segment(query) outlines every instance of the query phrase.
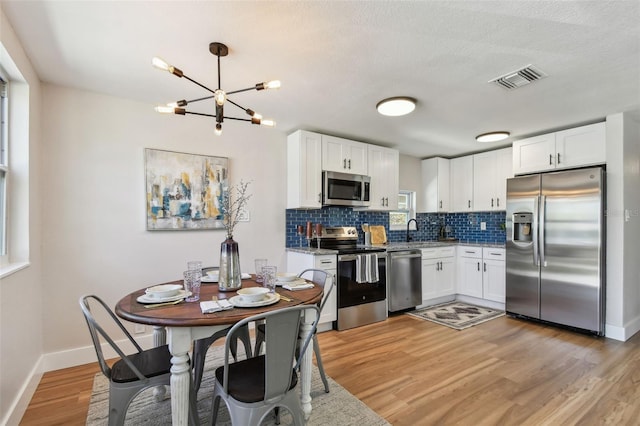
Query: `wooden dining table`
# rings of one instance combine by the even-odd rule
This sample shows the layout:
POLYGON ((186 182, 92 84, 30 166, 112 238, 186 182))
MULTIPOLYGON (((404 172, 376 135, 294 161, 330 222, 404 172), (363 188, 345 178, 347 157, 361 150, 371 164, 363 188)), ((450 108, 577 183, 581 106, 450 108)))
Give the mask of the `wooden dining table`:
MULTIPOLYGON (((278 302, 267 306, 246 308, 238 307, 213 313, 203 314, 199 302, 189 302, 183 301, 178 304, 153 307, 137 302, 137 298, 145 294, 145 288, 133 292, 125 296, 116 304, 115 311, 118 316, 130 322, 154 326, 154 345, 159 346, 168 343, 172 363, 170 380, 172 425, 177 426, 187 425, 189 416, 189 399, 191 383, 190 351, 194 340, 208 337, 218 331, 226 328, 249 316, 282 308, 304 304, 317 304, 322 300, 323 288, 317 285, 309 289, 290 291, 278 286, 276 291, 282 296, 278 302)), ((312 350, 307 349, 300 364, 301 380, 301 401, 306 418, 310 415, 312 409, 310 392, 311 382, 312 350)), ((229 299, 238 294, 234 291, 220 292, 216 283, 203 283, 200 292, 200 301, 229 299)), ((311 310, 309 315, 304 315, 300 331, 300 339, 306 337, 311 330, 315 316, 311 310)), ((242 280, 242 287, 259 286, 255 281, 255 274, 251 278, 242 280)), ((162 284, 182 284, 181 280, 162 284)))

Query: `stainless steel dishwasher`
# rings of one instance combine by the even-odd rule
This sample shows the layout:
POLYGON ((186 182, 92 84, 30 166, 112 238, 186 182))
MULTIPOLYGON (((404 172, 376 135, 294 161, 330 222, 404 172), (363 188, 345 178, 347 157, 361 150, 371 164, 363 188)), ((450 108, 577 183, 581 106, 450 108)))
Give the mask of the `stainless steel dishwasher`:
POLYGON ((421 250, 416 250, 408 249, 404 250, 391 251, 387 253, 387 288, 388 310, 394 312, 413 308, 422 303, 422 271, 421 250))

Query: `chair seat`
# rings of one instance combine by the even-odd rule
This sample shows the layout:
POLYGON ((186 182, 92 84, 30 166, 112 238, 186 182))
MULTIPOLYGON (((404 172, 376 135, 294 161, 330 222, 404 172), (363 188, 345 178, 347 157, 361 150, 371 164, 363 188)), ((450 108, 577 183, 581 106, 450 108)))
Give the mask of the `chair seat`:
MULTIPOLYGON (((229 364, 229 374, 230 380, 228 384, 228 394, 236 400, 247 403, 251 403, 263 401, 265 392, 265 355, 255 357, 229 364)), ((216 378, 219 383, 223 383, 224 375, 224 366, 220 366, 215 371, 216 378)), ((297 385, 298 379, 297 373, 293 369, 289 390, 293 389, 297 385)))
MULTIPOLYGON (((156 377, 170 372, 171 364, 171 355, 167 345, 165 345, 127 356, 145 377, 156 377)), ((111 381, 118 383, 126 383, 140 380, 136 375, 126 364, 123 360, 118 360, 113 366, 111 372, 111 381)))

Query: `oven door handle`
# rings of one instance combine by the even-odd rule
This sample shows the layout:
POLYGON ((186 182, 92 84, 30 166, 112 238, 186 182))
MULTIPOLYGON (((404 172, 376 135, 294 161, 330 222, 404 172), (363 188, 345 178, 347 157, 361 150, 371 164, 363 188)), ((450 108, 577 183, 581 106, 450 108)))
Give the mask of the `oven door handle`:
POLYGON ((357 256, 358 255, 346 254, 344 255, 339 255, 338 258, 338 262, 349 261, 355 261, 357 256))

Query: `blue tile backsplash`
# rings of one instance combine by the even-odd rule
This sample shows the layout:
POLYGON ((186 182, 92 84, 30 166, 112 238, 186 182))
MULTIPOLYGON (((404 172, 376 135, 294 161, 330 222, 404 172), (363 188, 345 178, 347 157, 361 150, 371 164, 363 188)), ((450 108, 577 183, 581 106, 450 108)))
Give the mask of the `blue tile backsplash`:
MULTIPOLYGON (((506 240, 506 234, 503 228, 505 220, 505 211, 493 211, 491 212, 456 213, 437 214, 418 213, 416 218, 419 226, 419 231, 409 231, 413 241, 432 241, 438 239, 441 223, 451 228, 450 236, 458 239, 462 242, 504 244, 506 240), (486 222, 486 230, 481 230, 481 222, 486 222)), ((307 220, 313 223, 320 223, 324 226, 355 226, 359 232, 359 243, 364 243, 363 234, 360 230, 363 223, 371 225, 385 225, 387 236, 389 242, 403 242, 406 238, 406 231, 389 231, 389 215, 385 212, 356 211, 348 207, 324 207, 320 209, 307 210, 303 209, 286 209, 286 247, 297 247, 307 245, 305 237, 300 238, 295 230, 298 225, 306 225, 307 220)))

